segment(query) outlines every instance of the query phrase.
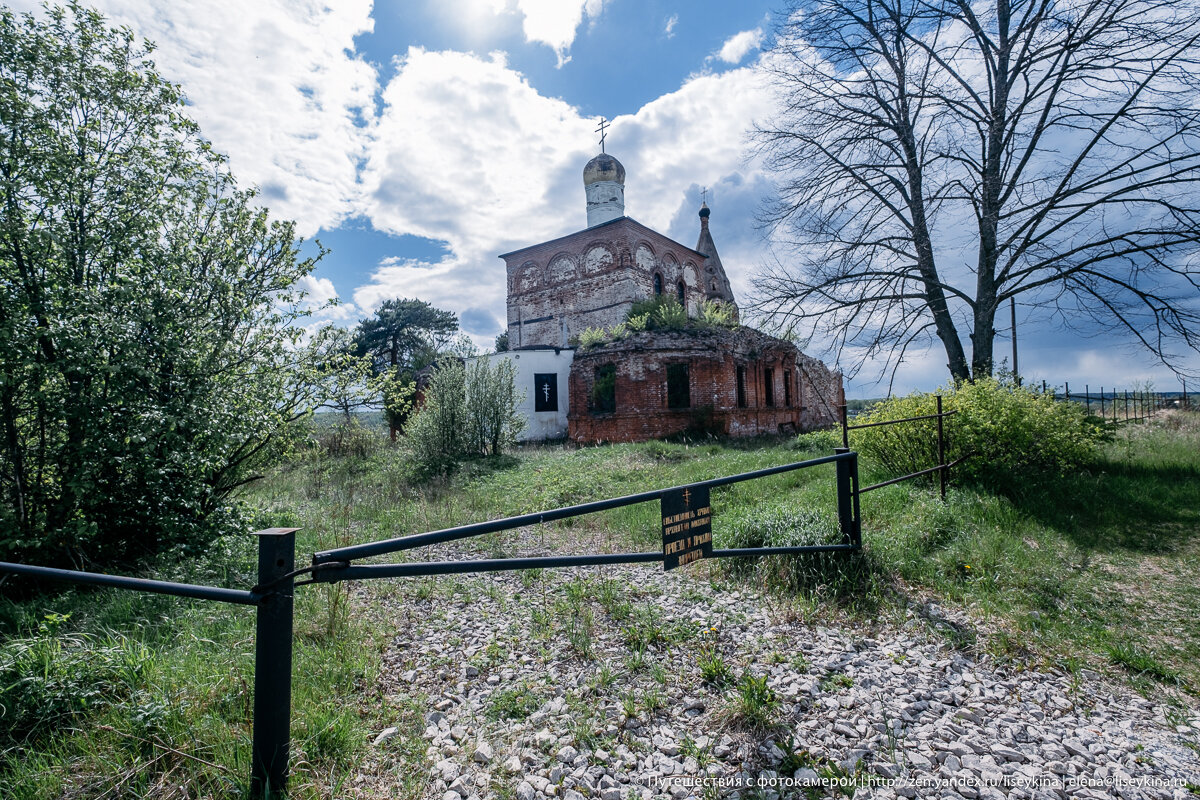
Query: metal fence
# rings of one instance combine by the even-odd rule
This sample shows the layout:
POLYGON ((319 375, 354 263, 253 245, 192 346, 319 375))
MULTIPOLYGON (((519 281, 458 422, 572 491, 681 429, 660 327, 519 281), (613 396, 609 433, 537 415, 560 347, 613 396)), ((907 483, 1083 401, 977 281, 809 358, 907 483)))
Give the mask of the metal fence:
POLYGON ((1170 409, 1190 410, 1196 407, 1195 396, 1189 393, 1186 381, 1182 381, 1182 392, 1163 392, 1141 387, 1127 389, 1101 386, 1094 392, 1089 384, 1085 384, 1082 392, 1072 389, 1069 382, 1064 382, 1062 393, 1042 380, 1042 391, 1063 402, 1073 402, 1083 406, 1088 414, 1112 423, 1143 422, 1149 419, 1158 411, 1170 409))
POLYGON ((944 420, 956 414, 956 411, 944 412, 942 395, 936 395, 936 414, 926 415, 850 425, 846 404, 841 405, 841 425, 843 449, 849 450, 849 431, 887 426, 929 419, 936 419, 938 463, 934 466, 859 489, 861 494, 918 477, 937 472, 939 477, 939 488, 941 499, 945 501, 949 469, 964 459, 965 455, 951 463, 946 463, 947 443, 944 420))
POLYGON ((295 528, 273 528, 258 532, 258 583, 248 591, 0 562, 0 571, 38 578, 158 593, 256 607, 256 622, 251 787, 255 796, 282 797, 288 780, 294 609, 294 590, 304 585, 342 581, 626 563, 662 563, 667 570, 703 558, 726 558, 860 550, 862 546, 859 495, 896 481, 859 488, 858 453, 839 447, 834 455, 668 488, 315 553, 310 567, 295 567, 295 528), (840 542, 817 545, 723 549, 712 548, 710 489, 819 466, 833 463, 840 542), (662 551, 454 561, 362 564, 362 559, 650 502, 659 502, 663 526, 662 551))

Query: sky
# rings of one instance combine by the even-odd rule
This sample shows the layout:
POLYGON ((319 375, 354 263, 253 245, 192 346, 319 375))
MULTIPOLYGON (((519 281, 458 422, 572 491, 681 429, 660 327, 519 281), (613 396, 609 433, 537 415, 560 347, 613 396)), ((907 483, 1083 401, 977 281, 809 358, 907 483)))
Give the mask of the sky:
MULTIPOLYGON (((416 297, 458 314, 462 329, 485 349, 504 328, 506 267, 497 255, 587 227, 581 169, 598 150, 599 117, 611 120, 605 148, 626 166, 626 215, 690 246, 698 237, 701 190, 706 188, 714 238, 738 300, 749 297, 755 275, 771 257, 770 241, 754 220, 775 185, 747 141, 755 120, 769 118, 776 101, 756 65, 770 46, 775 0, 689 0, 409 0, 405 1, 217 0, 194 4, 165 0, 100 0, 94 3, 107 17, 155 43, 157 69, 184 88, 192 115, 243 185, 255 185, 274 216, 295 220, 307 254, 328 250, 304 285, 315 308, 336 297, 338 305, 318 311, 313 322, 354 325, 387 298, 416 297)), ((1068 336, 1041 321, 1035 309, 1018 307, 1021 372, 1036 381, 1095 387, 1149 381, 1169 392, 1180 384, 1168 370, 1101 329, 1089 337, 1068 336)), ((944 352, 909 353, 896 375, 892 391, 930 390, 947 379, 944 352)), ((883 364, 872 364, 846 382, 848 397, 876 397, 888 391, 883 364)), ((1011 347, 1006 320, 995 348, 1005 354, 1011 347)), ((833 362, 814 340, 806 351, 833 362)), ((16 10, 35 10, 37 3, 17 0, 16 10)))

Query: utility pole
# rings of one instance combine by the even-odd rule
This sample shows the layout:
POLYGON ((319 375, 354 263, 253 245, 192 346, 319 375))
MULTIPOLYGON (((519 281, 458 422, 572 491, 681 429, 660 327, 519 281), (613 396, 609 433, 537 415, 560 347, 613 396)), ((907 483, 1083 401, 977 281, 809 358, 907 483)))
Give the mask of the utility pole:
POLYGON ((1010 307, 1012 338, 1012 371, 1015 384, 1019 387, 1021 383, 1018 367, 1018 351, 1015 302, 1015 298, 1010 296, 1010 307))

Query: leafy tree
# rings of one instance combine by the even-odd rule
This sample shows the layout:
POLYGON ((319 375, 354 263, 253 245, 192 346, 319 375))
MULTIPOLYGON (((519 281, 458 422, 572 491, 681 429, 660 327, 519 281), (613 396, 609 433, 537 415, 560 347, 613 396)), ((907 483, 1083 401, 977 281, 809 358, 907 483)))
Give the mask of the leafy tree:
MULTIPOLYGON (((435 308, 427 302, 415 299, 395 299, 384 301, 373 317, 361 321, 356 332, 358 352, 371 358, 376 375, 391 374, 395 382, 392 387, 401 387, 413 378, 416 371, 434 362, 438 354, 458 329, 457 317, 453 313, 435 308)), ((385 395, 391 439, 395 440, 397 432, 405 423, 407 416, 401 395, 391 389, 385 395)))
POLYGON ((516 411, 524 397, 523 392, 519 394, 516 389, 516 367, 508 358, 491 359, 484 357, 474 359, 466 369, 467 449, 478 455, 499 455, 503 448, 513 444, 526 425, 526 419, 516 411))
POLYGON ((1121 330, 1176 370, 1200 349, 1200 206, 1200 17, 1195 2, 1167 3, 1156 0, 985 0, 821 0, 786 10, 775 49, 762 63, 780 90, 780 111, 756 132, 769 166, 780 178, 779 199, 764 219, 796 256, 765 272, 760 285, 761 306, 790 324, 831 337, 834 349, 901 362, 907 349, 940 341, 955 381, 991 375, 997 314, 1009 301, 1021 301, 1052 324, 1121 330))
POLYGON ((350 423, 354 412, 361 409, 377 409, 383 407, 383 390, 381 377, 375 374, 369 357, 360 355, 352 334, 344 328, 329 326, 319 331, 310 345, 316 364, 314 380, 323 387, 326 404, 342 414, 346 424, 350 423))
POLYGON ((0 8, 0 556, 79 565, 132 559, 179 544, 196 544, 233 522, 231 496, 284 441, 289 424, 316 403, 314 383, 297 379, 309 366, 299 338, 297 280, 311 271, 315 262, 299 259, 292 223, 271 222, 250 191, 239 190, 225 165, 186 116, 181 91, 156 73, 148 44, 139 44, 127 29, 110 29, 98 14, 74 4, 48 10, 44 20, 0 8))
POLYGON ((423 407, 411 418, 405 429, 405 439, 414 463, 425 473, 449 473, 462 459, 497 454, 513 443, 524 428, 526 420, 516 410, 525 397, 515 389, 515 365, 508 359, 475 358, 466 363, 458 357, 446 356, 438 361, 425 390, 423 407))
POLYGON ((447 356, 438 362, 423 393, 423 405, 407 422, 404 429, 405 441, 413 462, 420 470, 433 474, 451 472, 462 458, 466 449, 466 372, 461 360, 447 356))
POLYGON ((506 352, 510 350, 509 336, 507 331, 506 331, 496 336, 494 347, 496 352, 506 352))

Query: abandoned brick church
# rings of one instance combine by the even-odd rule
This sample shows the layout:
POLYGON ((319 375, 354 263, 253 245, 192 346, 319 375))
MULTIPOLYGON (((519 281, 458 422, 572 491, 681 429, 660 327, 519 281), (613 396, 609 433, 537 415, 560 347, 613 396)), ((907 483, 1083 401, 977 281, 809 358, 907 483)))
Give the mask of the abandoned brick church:
POLYGON ((786 341, 745 326, 687 325, 681 329, 632 331, 586 348, 577 345, 579 334, 588 329, 612 329, 626 321, 636 302, 659 296, 675 297, 693 319, 702 315, 705 302, 722 301, 737 322, 737 304, 709 228, 710 209, 701 204, 699 238, 694 248, 681 244, 624 215, 625 168, 611 155, 603 153, 590 160, 583 171, 588 228, 502 255, 507 265, 507 331, 510 350, 491 357, 513 359, 520 384, 525 390, 528 439, 568 437, 575 442, 638 441, 692 431, 738 436, 806 430, 833 425, 844 396, 841 375, 786 341))

